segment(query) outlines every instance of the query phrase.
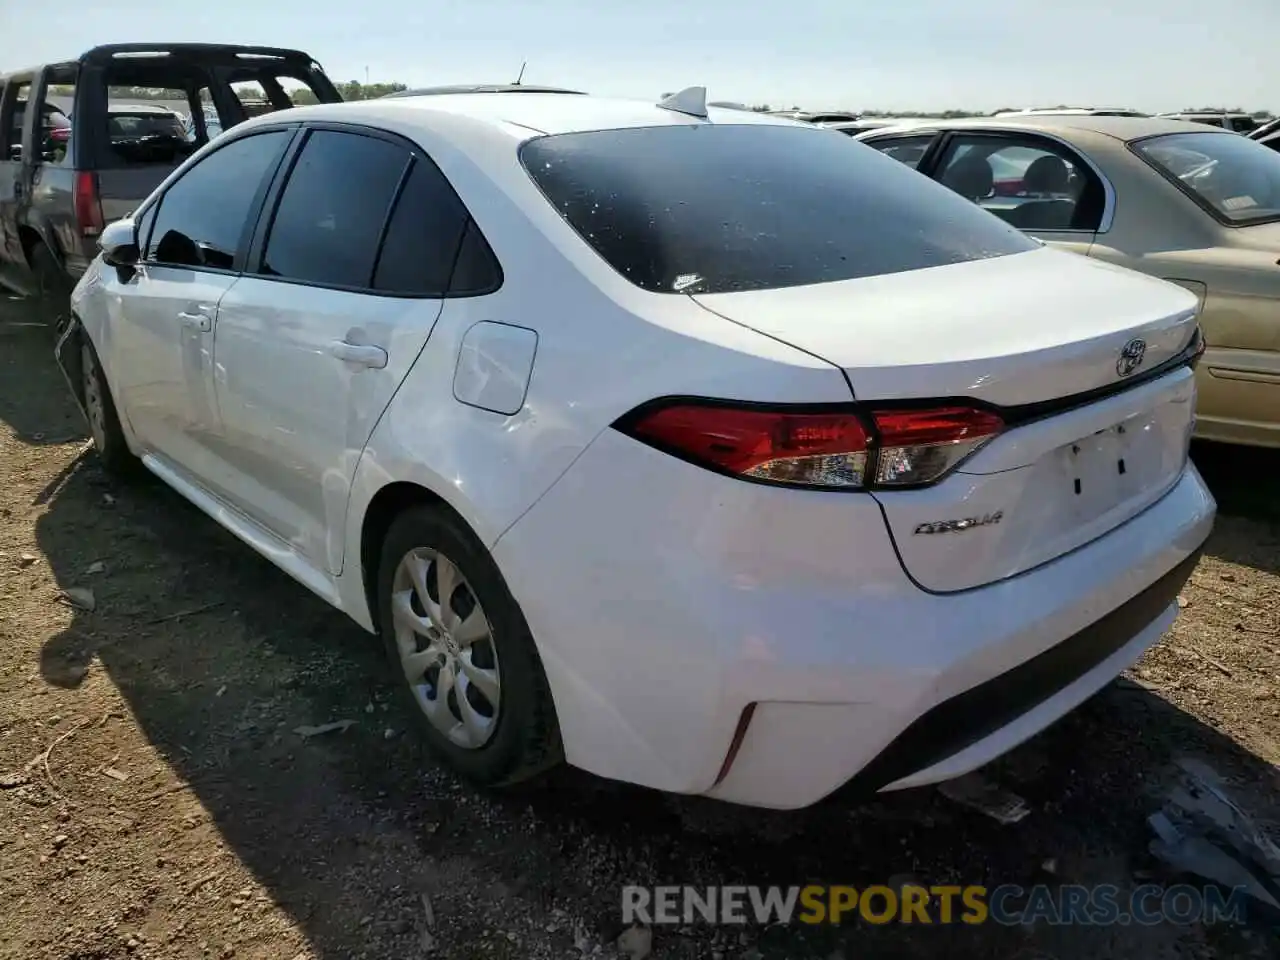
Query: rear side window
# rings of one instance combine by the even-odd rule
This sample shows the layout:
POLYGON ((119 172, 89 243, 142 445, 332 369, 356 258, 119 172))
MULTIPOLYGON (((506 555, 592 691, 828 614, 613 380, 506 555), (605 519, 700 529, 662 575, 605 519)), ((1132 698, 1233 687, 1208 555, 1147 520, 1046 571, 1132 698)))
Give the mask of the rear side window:
POLYGON ((290 134, 286 131, 270 131, 236 140, 206 156, 169 187, 162 197, 147 243, 147 258, 163 264, 232 270, 235 254, 262 182, 274 169, 290 134))
POLYGON ((468 217, 467 211, 443 175, 431 162, 420 157, 415 160, 388 226, 374 277, 374 287, 381 291, 441 297, 446 291, 468 217))
POLYGON ((267 240, 261 270, 262 275, 329 286, 367 288, 371 285, 378 244, 394 197, 411 157, 408 150, 384 139, 320 129, 312 133, 300 153, 281 196, 267 240))
POLYGON ((830 130, 765 124, 678 124, 545 136, 525 143, 520 157, 531 177, 574 230, 622 275, 641 288, 655 292, 708 293, 787 287, 894 273, 1029 251, 1039 246, 1001 221, 875 150, 830 130))

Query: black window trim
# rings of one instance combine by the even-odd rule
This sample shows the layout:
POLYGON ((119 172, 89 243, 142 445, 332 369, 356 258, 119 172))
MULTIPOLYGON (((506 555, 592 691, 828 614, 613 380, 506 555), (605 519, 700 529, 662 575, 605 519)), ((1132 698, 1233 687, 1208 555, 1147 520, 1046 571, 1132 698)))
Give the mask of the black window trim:
POLYGON ((975 128, 949 128, 923 159, 917 169, 936 181, 941 182, 935 174, 942 172, 939 164, 957 138, 986 138, 1010 140, 1015 145, 1026 145, 1036 149, 1047 149, 1037 145, 1037 141, 1052 144, 1056 153, 1065 152, 1072 163, 1090 172, 1102 187, 1104 196, 1103 209, 1096 229, 1072 228, 1023 231, 1029 233, 1047 233, 1097 237, 1108 233, 1113 224, 1116 204, 1114 187, 1099 167, 1077 147, 1061 137, 1040 130, 1020 128, 975 128), (924 170, 925 159, 930 162, 929 170, 924 170))
POLYGON ((250 204, 245 223, 233 254, 232 268, 222 268, 199 265, 173 264, 146 258, 150 237, 137 237, 143 256, 139 264, 149 268, 159 267, 228 276, 243 275, 250 241, 270 189, 278 179, 281 168, 298 138, 298 123, 288 123, 258 127, 229 135, 218 139, 213 149, 198 151, 176 169, 162 191, 143 204, 130 215, 136 224, 153 206, 156 210, 150 226, 152 232, 168 192, 204 161, 235 143, 262 134, 283 132, 288 135, 273 169, 263 177, 250 204))
POLYGON ((500 290, 505 281, 505 274, 498 257, 453 184, 422 147, 405 137, 390 131, 362 124, 316 120, 297 123, 301 132, 289 146, 258 212, 257 221, 242 264, 242 273, 257 280, 367 295, 391 299, 432 300, 472 298, 490 295, 500 290), (285 189, 298 159, 312 133, 317 131, 327 131, 380 139, 406 150, 408 158, 384 216, 367 286, 342 285, 265 274, 261 272, 267 243, 285 189), (373 286, 391 219, 411 173, 418 162, 428 163, 450 188, 466 215, 463 231, 450 273, 449 289, 440 294, 388 291, 373 286), (475 229, 488 252, 495 279, 491 288, 455 293, 452 289, 452 276, 463 247, 462 241, 469 226, 475 229))
MULTIPOLYGON (((1239 137, 1243 135, 1219 127, 1208 127, 1204 130, 1184 130, 1141 136, 1125 143, 1126 148, 1153 171, 1167 181, 1221 226, 1233 229, 1280 222, 1280 212, 1263 216, 1232 220, 1223 216, 1216 208, 1187 187, 1182 181, 1154 161, 1139 149, 1140 145, 1151 141, 1173 137, 1226 135, 1239 137)), ((1264 147, 1269 144, 1261 143, 1264 147)))

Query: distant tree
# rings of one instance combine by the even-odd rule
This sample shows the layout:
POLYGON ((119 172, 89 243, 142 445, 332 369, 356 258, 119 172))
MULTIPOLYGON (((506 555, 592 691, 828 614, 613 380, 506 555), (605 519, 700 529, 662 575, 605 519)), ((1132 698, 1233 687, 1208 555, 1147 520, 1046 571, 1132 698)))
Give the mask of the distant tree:
POLYGON ((352 80, 337 85, 338 92, 345 101, 376 99, 380 97, 407 89, 407 84, 397 82, 385 83, 362 84, 358 81, 352 80))

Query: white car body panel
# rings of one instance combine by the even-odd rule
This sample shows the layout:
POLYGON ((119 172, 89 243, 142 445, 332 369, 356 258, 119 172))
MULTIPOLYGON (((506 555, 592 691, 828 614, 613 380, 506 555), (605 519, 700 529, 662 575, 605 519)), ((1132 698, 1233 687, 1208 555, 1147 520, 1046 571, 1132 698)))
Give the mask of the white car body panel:
MULTIPOLYGON (((562 219, 517 161, 520 144, 541 132, 707 122, 645 103, 533 94, 423 97, 301 108, 248 120, 192 159, 251 129, 317 119, 372 125, 418 142, 454 186, 504 270, 496 293, 438 300, 371 296, 256 278, 201 274, 193 301, 214 306, 210 331, 166 335, 162 316, 135 318, 115 271, 95 265, 78 285, 72 304, 114 384, 129 443, 151 470, 299 581, 371 630, 364 524, 386 497, 416 488, 452 507, 494 557, 538 644, 568 761, 602 775, 663 789, 775 807, 805 806, 841 785, 925 712, 1057 647, 1183 564, 1207 537, 1216 507, 1185 452, 1193 391, 1180 373, 1005 431, 936 487, 875 493, 796 490, 727 477, 660 452, 611 428, 620 416, 657 397, 688 396, 757 403, 826 405, 948 397, 1014 406, 1114 385, 1117 350, 1136 335, 1147 339, 1148 369, 1185 348, 1194 323, 1195 296, 1155 280, 1042 250, 909 273, 773 291, 691 296, 645 292, 607 265, 562 219), (1085 518, 1061 502, 1034 514, 1033 490, 1062 449, 1136 417, 1150 436, 1147 462, 1085 518), (909 526, 950 517, 981 497, 1011 513, 1008 526, 964 532, 950 543, 895 544, 909 526), (361 366, 330 351, 341 340, 386 351, 386 366, 361 366), (752 704, 755 711, 736 749, 735 734, 752 704)), ((1107 657, 1050 697, 962 750, 900 775, 889 788, 929 782, 982 764, 1075 706, 1160 636, 1173 610, 1161 608, 1107 657)), ((758 114, 712 109, 711 123, 807 126, 758 114)))
POLYGON ((344 554, 344 520, 352 478, 362 450, 379 418, 424 346, 441 311, 443 300, 381 297, 242 276, 220 302, 213 343, 216 391, 221 423, 215 491, 316 565, 334 574, 341 573, 344 554), (339 355, 348 344, 369 348, 382 367, 345 359, 339 355))
POLYGON ((1027 253, 834 283, 738 293, 695 295, 695 299, 720 314, 838 363, 847 372, 858 399, 875 401, 922 397, 971 397, 1008 407, 1082 393, 1115 382, 1115 360, 1127 340, 1138 335, 1146 340, 1146 369, 1171 357, 1187 346, 1197 305, 1196 296, 1171 284, 1120 268, 1097 269, 1086 259, 1044 247, 1027 253))
MULTIPOLYGON (((1112 533, 1022 576, 956 595, 932 596, 910 583, 890 548, 879 512, 870 498, 778 489, 719 476, 665 456, 611 430, 601 435, 556 485, 500 540, 493 551, 535 634, 552 689, 569 762, 605 776, 669 790, 778 807, 807 806, 841 785, 905 726, 931 707, 1052 647, 1142 590, 1193 552, 1208 534, 1216 506, 1192 465, 1165 497, 1112 533), (836 739, 817 713, 804 722, 810 762, 797 780, 769 774, 796 771, 774 750, 751 767, 764 773, 733 787, 739 754, 719 790, 712 788, 743 710, 749 703, 848 705, 859 736, 836 739)), ((1010 747, 1072 706, 1068 697, 1033 729, 1007 731, 1010 747)), ((1083 685, 1103 683, 1102 669, 1083 685)))

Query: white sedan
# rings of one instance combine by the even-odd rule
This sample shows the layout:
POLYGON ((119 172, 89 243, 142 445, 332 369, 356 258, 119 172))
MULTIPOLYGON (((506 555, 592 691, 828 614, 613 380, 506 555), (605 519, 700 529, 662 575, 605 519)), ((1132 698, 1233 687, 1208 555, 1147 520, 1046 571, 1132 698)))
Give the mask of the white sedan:
POLYGON ((840 133, 759 114, 707 108, 697 87, 658 104, 549 93, 432 95, 303 108, 247 120, 203 148, 102 239, 103 253, 78 285, 59 353, 108 469, 147 468, 293 577, 383 640, 400 685, 438 756, 482 785, 520 781, 561 762, 655 788, 783 809, 811 804, 852 779, 871 791, 942 781, 987 763, 1090 697, 1162 636, 1216 508, 1188 456, 1199 340, 1196 297, 1168 283, 1045 248, 964 199, 840 133))

